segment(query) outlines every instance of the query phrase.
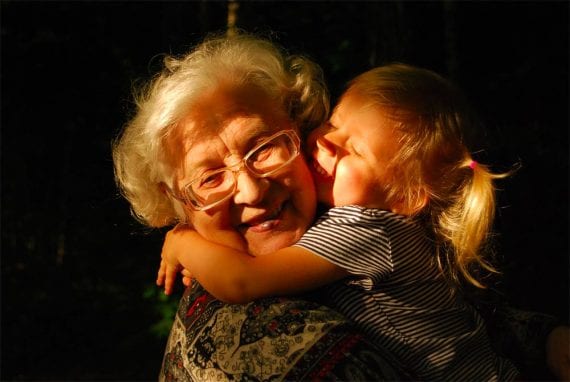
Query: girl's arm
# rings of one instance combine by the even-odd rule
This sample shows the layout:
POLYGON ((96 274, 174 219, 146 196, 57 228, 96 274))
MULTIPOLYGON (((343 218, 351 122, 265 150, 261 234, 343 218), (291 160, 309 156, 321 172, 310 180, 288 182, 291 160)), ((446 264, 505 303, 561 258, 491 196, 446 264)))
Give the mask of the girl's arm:
POLYGON ((294 294, 319 287, 347 276, 347 271, 300 247, 288 247, 267 255, 255 257, 243 252, 205 240, 197 233, 190 229, 176 229, 167 233, 162 252, 162 261, 157 282, 159 286, 166 279, 166 292, 168 293, 176 274, 180 269, 180 265, 189 270, 193 277, 214 296, 220 300, 232 303, 242 303, 267 296, 294 294))

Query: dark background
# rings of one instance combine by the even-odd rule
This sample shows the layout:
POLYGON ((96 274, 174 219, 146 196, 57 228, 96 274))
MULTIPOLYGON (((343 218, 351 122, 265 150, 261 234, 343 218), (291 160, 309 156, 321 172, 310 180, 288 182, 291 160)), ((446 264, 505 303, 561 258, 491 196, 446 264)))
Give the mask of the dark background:
MULTIPOLYGON (((30 2, 2 0, 1 5, 1 205, 2 219, 1 380, 156 380, 167 335, 180 290, 167 300, 154 284, 164 230, 149 230, 137 224, 129 214, 128 204, 118 195, 113 178, 110 144, 132 112, 131 89, 136 80, 149 78, 160 66, 162 53, 183 53, 208 32, 226 28, 227 2, 30 2)), ((517 306, 568 318, 568 2, 391 2, 239 2, 237 26, 250 31, 273 32, 273 38, 294 52, 306 53, 322 65, 333 96, 337 95, 347 80, 372 66, 396 59, 433 69, 453 79, 461 87, 485 121, 485 129, 477 133, 474 150, 478 160, 503 171, 516 162, 523 163, 520 172, 500 184, 496 244, 504 275, 497 287, 517 306)))

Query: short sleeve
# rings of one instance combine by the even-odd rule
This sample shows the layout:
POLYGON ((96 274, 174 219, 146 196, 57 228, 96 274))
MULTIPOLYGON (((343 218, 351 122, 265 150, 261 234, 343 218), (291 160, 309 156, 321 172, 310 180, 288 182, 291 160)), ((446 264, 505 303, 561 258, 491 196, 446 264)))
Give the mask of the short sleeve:
POLYGON ((393 271, 392 250, 390 239, 387 234, 385 220, 382 214, 366 214, 362 207, 350 206, 346 207, 335 207, 325 213, 305 234, 296 245, 304 248, 346 270, 351 274, 357 276, 352 282, 370 290, 390 276, 393 271))

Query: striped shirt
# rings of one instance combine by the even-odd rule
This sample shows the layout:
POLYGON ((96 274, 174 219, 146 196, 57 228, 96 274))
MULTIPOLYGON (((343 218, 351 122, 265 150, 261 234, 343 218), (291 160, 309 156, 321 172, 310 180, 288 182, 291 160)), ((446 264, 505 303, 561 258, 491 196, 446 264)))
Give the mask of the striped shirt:
POLYGON ((508 360, 498 357, 491 348, 482 318, 442 276, 436 264, 433 245, 423 227, 409 218, 386 211, 355 206, 333 208, 323 215, 307 232, 296 245, 303 247, 348 271, 353 276, 327 287, 334 307, 353 321, 380 346, 389 350, 401 360, 422 380, 503 381, 515 379, 518 371, 508 360))

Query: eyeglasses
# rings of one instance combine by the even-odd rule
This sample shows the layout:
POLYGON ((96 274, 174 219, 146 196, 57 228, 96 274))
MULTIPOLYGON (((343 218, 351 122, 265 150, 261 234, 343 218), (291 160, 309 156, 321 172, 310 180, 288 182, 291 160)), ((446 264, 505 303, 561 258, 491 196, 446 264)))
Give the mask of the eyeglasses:
POLYGON ((237 187, 237 174, 245 169, 258 178, 264 178, 274 174, 292 162, 300 154, 300 139, 294 130, 284 130, 269 137, 257 145, 246 154, 240 162, 234 165, 215 170, 209 171, 187 183, 181 190, 182 196, 178 196, 169 190, 173 197, 183 202, 193 209, 199 211, 203 211, 217 206, 235 194, 237 187))

